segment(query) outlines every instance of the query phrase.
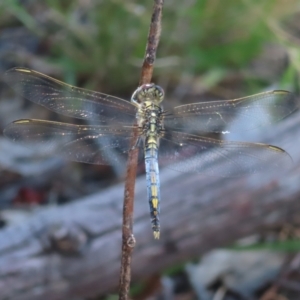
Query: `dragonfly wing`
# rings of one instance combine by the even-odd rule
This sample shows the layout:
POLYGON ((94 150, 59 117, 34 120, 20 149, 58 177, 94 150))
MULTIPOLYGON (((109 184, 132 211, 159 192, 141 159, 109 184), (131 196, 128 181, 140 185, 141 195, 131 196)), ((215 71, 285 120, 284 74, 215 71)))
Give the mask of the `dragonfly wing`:
POLYGON ((190 172, 203 173, 210 176, 233 177, 260 172, 266 169, 275 169, 279 171, 282 167, 286 167, 291 164, 292 160, 288 153, 277 147, 269 145, 257 143, 235 142, 223 141, 215 139, 173 131, 167 131, 161 141, 161 145, 159 153, 160 157, 160 162, 168 164, 169 168, 182 172, 190 172))
POLYGON ((8 125, 4 131, 5 136, 28 147, 33 148, 44 155, 53 154, 75 161, 93 164, 101 164, 124 163, 124 156, 129 150, 133 131, 132 127, 112 126, 99 126, 95 125, 91 126, 70 124, 50 121, 26 119, 15 121, 8 125))
POLYGON ((136 109, 131 103, 122 99, 101 93, 79 88, 72 86, 33 70, 22 68, 13 68, 5 73, 4 80, 9 85, 19 94, 27 99, 58 113, 72 117, 82 119, 87 119, 103 123, 112 122, 123 123, 125 122, 133 124, 135 119, 136 109))
POLYGON ((242 126, 231 126, 230 132, 234 133, 242 131, 254 129, 258 127, 275 123, 289 115, 298 108, 298 102, 296 97, 291 92, 280 90, 276 90, 237 99, 196 103, 179 106, 174 108, 173 112, 165 117, 165 127, 177 130, 191 130, 195 132, 206 132, 223 133, 229 124, 238 118, 243 122, 242 126))

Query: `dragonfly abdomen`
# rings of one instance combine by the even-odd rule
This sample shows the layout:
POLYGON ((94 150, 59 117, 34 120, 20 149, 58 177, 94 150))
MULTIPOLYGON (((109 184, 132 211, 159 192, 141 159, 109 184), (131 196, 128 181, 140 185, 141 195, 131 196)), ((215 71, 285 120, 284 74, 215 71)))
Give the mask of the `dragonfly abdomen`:
POLYGON ((147 194, 150 207, 150 211, 151 221, 154 238, 158 239, 160 235, 160 225, 159 221, 160 203, 160 182, 159 177, 158 158, 158 154, 157 143, 146 143, 145 148, 145 164, 146 172, 147 190, 147 194))
POLYGON ((136 105, 139 107, 137 115, 138 122, 141 133, 144 139, 145 169, 146 173, 147 189, 147 195, 150 208, 150 212, 152 228, 155 239, 159 239, 160 233, 159 213, 160 211, 160 186, 158 162, 158 152, 159 140, 163 135, 163 111, 159 104, 163 98, 163 93, 162 89, 154 85, 150 84, 151 85, 145 85, 138 89, 134 94, 132 99, 133 103, 138 103, 138 99, 141 103, 136 105))

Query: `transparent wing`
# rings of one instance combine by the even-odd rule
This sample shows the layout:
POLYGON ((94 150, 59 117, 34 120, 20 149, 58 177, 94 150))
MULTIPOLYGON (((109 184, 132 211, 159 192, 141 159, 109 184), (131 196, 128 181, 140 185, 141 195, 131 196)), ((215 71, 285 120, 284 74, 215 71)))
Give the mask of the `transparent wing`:
POLYGON ((296 97, 290 92, 281 90, 275 90, 268 92, 262 93, 242 98, 230 100, 205 102, 189 104, 175 107, 171 113, 165 117, 165 126, 170 129, 222 133, 227 126, 237 118, 243 122, 242 126, 231 126, 230 132, 239 132, 256 128, 264 125, 268 125, 277 122, 290 114, 298 108, 298 102, 296 97))
POLYGON ((190 172, 203 173, 210 176, 235 177, 242 175, 256 173, 266 169, 275 169, 281 172, 281 168, 286 167, 292 163, 291 157, 282 149, 274 146, 257 143, 235 142, 224 141, 173 131, 166 131, 164 138, 161 139, 159 154, 159 158, 162 165, 165 164, 170 168, 182 172, 190 172))
POLYGON ((38 72, 23 68, 13 68, 5 73, 4 80, 18 93, 27 99, 32 101, 58 113, 72 117, 82 119, 87 119, 103 123, 111 122, 122 123, 126 122, 132 124, 135 118, 136 110, 135 106, 129 102, 122 99, 101 93, 78 88, 67 84, 38 72))
POLYGON ((75 161, 93 164, 101 164, 124 163, 124 156, 130 148, 130 144, 133 130, 132 127, 114 126, 92 126, 80 125, 40 120, 25 119, 15 121, 8 125, 4 131, 5 136, 28 147, 33 148, 45 155, 54 154, 75 161))

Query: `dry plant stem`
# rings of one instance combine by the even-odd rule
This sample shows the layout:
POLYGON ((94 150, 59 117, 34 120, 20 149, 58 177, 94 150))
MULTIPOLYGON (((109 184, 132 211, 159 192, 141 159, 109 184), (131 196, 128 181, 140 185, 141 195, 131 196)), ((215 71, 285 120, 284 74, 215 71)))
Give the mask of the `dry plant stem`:
POLYGON ((138 148, 134 147, 136 143, 138 136, 138 129, 139 128, 135 127, 131 144, 132 148, 129 152, 127 165, 127 169, 125 187, 124 195, 123 214, 122 241, 121 265, 119 287, 119 299, 128 299, 129 290, 130 286, 131 272, 131 260, 132 254, 135 244, 135 239, 133 233, 133 218, 134 198, 134 194, 136 174, 138 155, 138 148))
MULTIPOLYGON (((135 127, 131 144, 133 148, 129 153, 127 167, 124 198, 123 215, 122 242, 121 265, 119 288, 119 299, 124 300, 128 298, 131 276, 131 260, 132 254, 135 244, 135 240, 132 229, 133 229, 133 219, 134 197, 135 182, 138 156, 138 148, 134 148, 138 137, 138 128, 135 127)), ((147 43, 145 56, 140 79, 140 85, 150 83, 152 76, 154 63, 161 30, 161 23, 163 0, 154 0, 154 4, 149 33, 147 43)))
POLYGON ((156 57, 156 53, 160 37, 161 29, 161 25, 162 11, 164 0, 154 0, 153 14, 152 15, 147 44, 146 51, 141 74, 140 81, 139 85, 150 83, 152 78, 153 69, 153 65, 156 57))

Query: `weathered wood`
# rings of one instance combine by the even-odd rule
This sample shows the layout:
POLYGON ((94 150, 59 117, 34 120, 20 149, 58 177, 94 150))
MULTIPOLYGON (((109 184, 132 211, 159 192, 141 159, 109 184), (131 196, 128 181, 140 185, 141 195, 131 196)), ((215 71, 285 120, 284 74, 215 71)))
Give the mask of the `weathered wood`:
MULTIPOLYGON (((212 248, 228 245, 237 239, 255 233, 260 228, 286 222, 299 221, 300 201, 300 152, 298 148, 300 144, 300 114, 296 114, 270 131, 265 130, 264 135, 255 139, 280 146, 289 151, 294 160, 294 166, 285 174, 259 174, 235 179, 207 178, 193 174, 180 174, 164 168, 161 173, 162 196, 161 219, 161 239, 157 241, 153 239, 149 218, 148 205, 146 198, 146 184, 144 176, 137 179, 136 190, 135 219, 134 230, 137 243, 133 258, 133 279, 140 279, 154 272, 158 272, 177 261, 183 261, 199 255, 212 248)), ((111 291, 116 289, 118 282, 120 251, 123 184, 118 185, 62 207, 44 208, 34 213, 30 219, 19 225, 11 225, 0 231, 0 300, 46 300, 73 299, 111 291)))

